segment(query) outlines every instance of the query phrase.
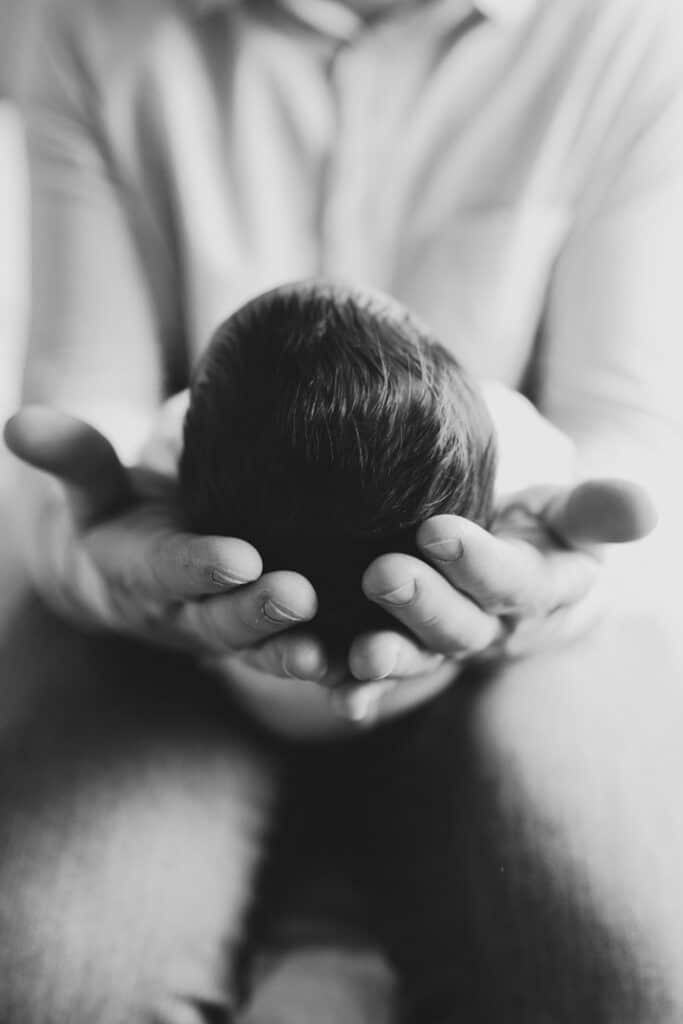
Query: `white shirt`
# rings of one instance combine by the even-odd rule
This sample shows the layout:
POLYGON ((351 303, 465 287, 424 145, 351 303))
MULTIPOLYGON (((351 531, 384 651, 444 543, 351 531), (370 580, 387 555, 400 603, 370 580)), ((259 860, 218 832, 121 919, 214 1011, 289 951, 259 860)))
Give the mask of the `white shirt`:
POLYGON ((474 373, 529 392, 542 412, 578 444, 582 471, 638 476, 661 489, 682 449, 681 350, 683 324, 683 11, 677 0, 438 0, 402 7, 367 25, 330 0, 242 3, 219 0, 50 0, 35 40, 27 109, 34 184, 35 307, 27 390, 84 413, 132 444, 163 395, 185 384, 188 367, 219 320, 255 292, 295 278, 324 274, 386 290, 417 311, 474 373))

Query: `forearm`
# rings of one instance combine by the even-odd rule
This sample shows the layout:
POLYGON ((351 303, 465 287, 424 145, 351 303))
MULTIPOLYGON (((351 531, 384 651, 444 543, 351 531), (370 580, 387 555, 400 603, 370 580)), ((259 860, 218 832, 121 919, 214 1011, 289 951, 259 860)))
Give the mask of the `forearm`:
POLYGON ((7 409, 16 399, 19 367, 26 326, 27 288, 27 201, 24 145, 19 115, 10 102, 0 102, 0 222, 2 229, 0 236, 0 367, 0 409, 7 409))
POLYGON ((24 382, 24 400, 51 404, 92 423, 106 434, 125 458, 133 458, 163 395, 166 336, 172 329, 161 314, 152 276, 142 257, 131 203, 97 103, 93 103, 93 85, 88 76, 97 71, 85 12, 77 12, 68 4, 54 3, 40 10, 28 67, 25 111, 31 206, 31 319, 24 382))

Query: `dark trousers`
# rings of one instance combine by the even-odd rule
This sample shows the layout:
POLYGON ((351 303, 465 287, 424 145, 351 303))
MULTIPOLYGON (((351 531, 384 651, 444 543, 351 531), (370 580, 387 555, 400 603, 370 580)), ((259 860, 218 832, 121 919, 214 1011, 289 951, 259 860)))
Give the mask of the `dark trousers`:
MULTIPOLYGON (((492 683, 483 672, 473 673, 416 713, 351 743, 301 752, 292 760, 287 808, 266 879, 264 912, 266 932, 301 921, 298 941, 323 942, 331 920, 347 935, 356 927, 377 937, 399 978, 401 1009, 396 1018, 414 1024, 575 1024, 579 1022, 672 1022, 680 1019, 667 990, 643 958, 638 936, 600 919, 600 904, 593 905, 579 865, 574 876, 569 851, 560 848, 552 822, 522 803, 514 810, 514 765, 508 765, 509 777, 492 766, 478 746, 472 710, 492 683), (337 888, 322 894, 309 886, 324 864, 338 866, 337 888), (509 813, 502 813, 510 797, 509 813)), ((683 910, 683 862, 672 899, 683 910)), ((590 799, 591 778, 585 776, 586 800, 590 799)))
MULTIPOLYGON (((573 650, 509 667, 494 676, 466 678, 420 711, 349 745, 293 751, 266 739, 183 660, 114 639, 79 636, 40 607, 6 553, 0 613, 0 1010, 1 1024, 197 1024, 224 1020, 240 999, 236 965, 255 964, 260 950, 275 950, 285 975, 296 950, 346 946, 352 964, 354 943, 378 940, 401 980, 400 1012, 375 977, 375 1010, 352 1012, 332 991, 342 976, 333 959, 329 986, 309 974, 301 979, 330 993, 327 1011, 310 1024, 406 1018, 420 1024, 564 1024, 674 1024, 683 1020, 683 807, 679 795, 683 755, 683 689, 664 648, 655 666, 643 627, 601 633, 573 650), (354 896, 342 895, 350 878, 354 896)), ((307 1024, 306 1010, 275 996, 265 1008, 256 985, 244 1018, 251 1024, 307 1024)))

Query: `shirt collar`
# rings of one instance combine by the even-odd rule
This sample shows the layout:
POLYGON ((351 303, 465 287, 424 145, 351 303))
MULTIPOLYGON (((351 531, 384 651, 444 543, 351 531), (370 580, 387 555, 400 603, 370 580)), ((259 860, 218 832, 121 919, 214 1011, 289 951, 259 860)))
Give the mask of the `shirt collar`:
MULTIPOLYGON (((361 18, 336 0, 306 0, 305 4, 295 1, 291 5, 282 0, 282 6, 296 9, 300 17, 305 6, 310 13, 306 19, 317 27, 329 25, 330 35, 350 35, 361 23, 361 18), (312 13, 317 7, 317 14, 312 13)), ((481 13, 484 17, 502 24, 512 24, 524 19, 541 0, 470 0, 470 6, 481 13)), ((246 0, 187 0, 199 15, 205 15, 219 9, 241 6, 246 0)), ((456 0, 455 5, 462 14, 462 0, 456 0)))

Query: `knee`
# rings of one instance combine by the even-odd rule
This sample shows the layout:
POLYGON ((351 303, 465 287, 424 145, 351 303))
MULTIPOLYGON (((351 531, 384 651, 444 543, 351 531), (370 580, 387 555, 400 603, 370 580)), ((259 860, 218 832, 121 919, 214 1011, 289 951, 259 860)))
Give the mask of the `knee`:
POLYGON ((683 814, 674 813, 674 787, 683 767, 683 748, 680 743, 680 725, 683 720, 683 690, 680 685, 680 667, 667 657, 662 634, 656 630, 646 639, 636 623, 630 630, 616 620, 572 647, 508 665, 493 672, 481 688, 471 691, 465 719, 473 770, 506 782, 496 790, 499 812, 514 815, 524 811, 563 832, 564 849, 582 854, 611 836, 610 848, 604 851, 611 876, 636 855, 640 840, 650 852, 639 851, 652 870, 664 850, 654 850, 665 838, 667 846, 683 851, 683 814))
POLYGON ((669 656, 665 635, 654 625, 631 624, 607 623, 604 629, 574 648, 508 666, 496 674, 472 699, 466 716, 470 782, 474 794, 469 824, 481 839, 483 826, 493 850, 476 871, 487 874, 501 907, 509 907, 514 930, 525 920, 518 939, 546 965, 556 956, 560 977, 574 977, 578 993, 592 975, 595 1001, 608 1000, 592 1019, 640 1024, 672 1024, 683 1017, 683 925, 678 907, 683 886, 683 812, 676 794, 683 762, 680 734, 683 710, 680 670, 669 656))
POLYGON ((68 743, 66 723, 41 751, 30 728, 18 742, 15 734, 0 745, 0 1020, 5 1024, 162 1024, 191 1024, 208 1019, 207 1007, 229 1007, 235 993, 231 969, 240 940, 270 813, 273 784, 265 758, 225 731, 164 725, 135 732, 120 708, 118 716, 106 714, 90 737, 74 720, 68 743))

